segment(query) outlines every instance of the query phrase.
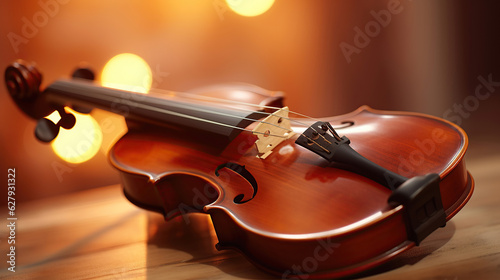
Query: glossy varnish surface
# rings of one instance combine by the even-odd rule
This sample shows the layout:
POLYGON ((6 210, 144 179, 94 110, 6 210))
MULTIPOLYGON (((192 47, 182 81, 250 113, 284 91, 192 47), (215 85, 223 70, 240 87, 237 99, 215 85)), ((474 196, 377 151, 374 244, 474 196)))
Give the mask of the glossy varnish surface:
MULTIPOLYGON (((111 161, 123 174, 125 181, 125 193, 137 204, 161 209, 169 220, 177 214, 200 211, 210 214, 218 235, 220 248, 235 248, 243 252, 250 260, 266 270, 277 273, 308 256, 321 239, 333 240, 341 246, 335 250, 339 256, 318 265, 318 270, 326 276, 346 275, 378 264, 413 246, 407 239, 400 208, 386 204, 391 191, 363 177, 341 169, 294 143, 295 137, 280 144, 269 157, 263 160, 258 158, 252 144, 255 138, 247 133, 241 133, 219 157, 177 144, 175 138, 157 134, 141 134, 129 133, 116 144, 111 154, 111 161), (217 166, 226 162, 234 162, 244 166, 257 180, 259 189, 255 198, 245 204, 235 204, 233 198, 242 193, 248 198, 252 196, 252 189, 246 181, 231 171, 223 171, 223 176, 217 177, 214 172, 217 166), (369 250, 353 253, 352 249, 361 246, 372 246, 369 250)), ((440 174, 443 203, 449 218, 459 210, 469 198, 472 191, 472 181, 468 177, 462 160, 467 146, 467 138, 460 129, 449 123, 421 115, 411 114, 385 114, 364 109, 348 115, 328 119, 334 125, 351 120, 354 125, 338 130, 339 134, 349 136, 354 149, 364 156, 390 170, 408 177, 434 172, 440 174)), ((297 133, 305 128, 295 127, 297 133)))
MULTIPOLYGON (((340 228, 377 214, 387 208, 387 201, 390 191, 370 180, 328 164, 325 160, 305 149, 294 144, 294 138, 283 143, 265 160, 256 158, 249 136, 242 135, 234 145, 228 148, 224 158, 216 157, 176 145, 174 138, 167 141, 154 135, 145 136, 131 134, 119 141, 113 151, 113 162, 120 168, 127 167, 135 173, 142 173, 158 181, 178 172, 202 177, 221 191, 223 186, 227 186, 216 204, 222 204, 231 209, 243 220, 251 219, 251 226, 261 230, 269 230, 276 233, 310 233, 340 228), (231 199, 241 192, 249 196, 252 190, 246 182, 234 174, 217 178, 214 172, 216 167, 226 161, 233 161, 245 166, 257 179, 259 186, 258 195, 251 201, 242 205, 235 205, 231 199), (325 220, 309 219, 310 215, 318 215, 325 220), (279 217, 279 223, 270 216, 279 217), (245 208, 239 214, 238 208, 245 208)), ((461 134, 452 127, 434 120, 413 116, 381 116, 374 121, 372 113, 364 112, 349 118, 355 121, 355 125, 338 131, 351 139, 351 146, 367 158, 391 170, 409 177, 431 173, 437 173, 445 177, 452 166, 460 164, 456 160, 463 155, 466 143, 461 134), (413 124, 417 119, 424 122, 422 129, 416 131, 413 124), (414 143, 425 143, 429 156, 414 143), (443 142, 437 144, 433 138, 443 142)), ((464 181, 464 186, 455 185, 453 190, 460 194, 465 187, 464 181)), ((445 202, 445 207, 451 207, 451 202, 445 202)), ((188 192, 190 186, 183 186, 188 192)))

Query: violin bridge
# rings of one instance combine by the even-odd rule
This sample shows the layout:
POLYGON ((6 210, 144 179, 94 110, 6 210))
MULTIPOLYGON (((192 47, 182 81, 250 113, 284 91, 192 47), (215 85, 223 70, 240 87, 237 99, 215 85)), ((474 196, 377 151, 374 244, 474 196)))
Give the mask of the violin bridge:
POLYGON ((288 107, 284 107, 271 114, 260 122, 253 130, 253 134, 257 136, 258 138, 255 143, 258 153, 258 158, 264 159, 271 154, 273 149, 285 140, 290 138, 294 133, 291 128, 290 121, 288 117, 289 110, 288 107))

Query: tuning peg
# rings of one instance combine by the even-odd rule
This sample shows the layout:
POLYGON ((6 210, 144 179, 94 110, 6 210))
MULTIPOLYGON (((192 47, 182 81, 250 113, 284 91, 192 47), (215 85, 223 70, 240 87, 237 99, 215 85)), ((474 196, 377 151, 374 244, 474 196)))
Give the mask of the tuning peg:
POLYGON ((43 118, 39 120, 35 129, 35 135, 37 139, 41 141, 46 143, 50 142, 56 138, 59 132, 60 127, 67 129, 73 128, 76 122, 76 118, 73 114, 65 112, 66 111, 63 108, 57 109, 61 118, 55 125, 50 119, 43 118))
MULTIPOLYGON (((94 72, 91 68, 85 67, 82 67, 75 69, 72 74, 73 78, 89 80, 94 80, 95 76, 94 72)), ((80 113, 86 114, 90 113, 92 109, 90 108, 83 107, 79 106, 73 106, 72 108, 76 111, 80 113)))
POLYGON ((89 114, 92 110, 92 109, 85 107, 73 105, 72 108, 74 110, 77 112, 84 114, 89 114))
POLYGON ((93 70, 87 67, 81 67, 74 70, 72 76, 73 78, 77 78, 89 80, 93 80, 95 79, 95 75, 93 70))
POLYGON ((76 122, 76 119, 74 115, 70 113, 65 112, 64 108, 60 110, 58 110, 59 113, 61 117, 62 118, 58 121, 57 125, 62 127, 66 129, 72 129, 76 122))
POLYGON ((35 135, 38 140, 46 143, 50 142, 56 138, 58 134, 59 130, 59 126, 51 121, 45 118, 43 118, 39 120, 35 129, 35 135))

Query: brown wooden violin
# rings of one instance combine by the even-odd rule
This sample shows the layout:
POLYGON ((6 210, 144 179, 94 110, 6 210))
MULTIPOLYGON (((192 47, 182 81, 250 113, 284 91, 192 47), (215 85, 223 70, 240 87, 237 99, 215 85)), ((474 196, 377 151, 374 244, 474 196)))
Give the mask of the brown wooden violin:
POLYGON ((283 94, 249 86, 238 85, 209 87, 197 93, 141 94, 102 87, 79 78, 92 78, 94 74, 84 69, 77 69, 72 80, 57 80, 40 91, 41 76, 34 66, 18 61, 7 67, 5 74, 7 88, 13 100, 26 114, 38 121, 35 134, 42 141, 49 142, 56 137, 59 127, 71 128, 75 118, 64 110, 65 105, 79 112, 88 112, 96 107, 126 116, 128 131, 114 146, 109 153, 111 163, 121 174, 125 196, 134 204, 163 214, 167 220, 194 212, 209 214, 219 241, 217 249, 237 249, 258 267, 285 279, 328 278, 352 275, 381 264, 418 244, 437 228, 442 227, 463 207, 472 195, 474 183, 465 166, 464 157, 468 143, 467 136, 461 128, 445 120, 417 113, 378 111, 363 107, 349 114, 317 120, 292 112, 282 104, 283 94), (43 117, 55 110, 60 111, 61 119, 56 125, 43 117))

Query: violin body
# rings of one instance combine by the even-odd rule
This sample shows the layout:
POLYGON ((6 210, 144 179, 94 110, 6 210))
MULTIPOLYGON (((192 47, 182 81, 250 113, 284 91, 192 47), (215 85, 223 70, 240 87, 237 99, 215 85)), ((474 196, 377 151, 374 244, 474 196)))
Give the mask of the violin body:
POLYGON ((435 117, 414 113, 379 111, 364 106, 349 114, 323 119, 320 127, 309 118, 289 118, 279 115, 283 110, 273 111, 271 106, 282 107, 282 94, 250 86, 216 86, 198 91, 199 96, 208 98, 182 100, 181 96, 146 96, 74 81, 57 81, 40 92, 41 76, 36 68, 17 62, 6 69, 6 85, 12 98, 25 113, 36 120, 57 109, 63 118, 56 125, 45 119, 38 120, 36 136, 47 143, 56 137, 59 127, 71 128, 73 120, 62 106, 85 111, 94 107, 124 114, 129 130, 109 151, 110 162, 120 173, 126 198, 140 207, 161 213, 168 220, 181 215, 189 222, 189 213, 210 214, 218 239, 217 249, 236 249, 258 267, 285 279, 328 278, 352 275, 381 264, 416 245, 438 227, 443 226, 466 204, 473 192, 474 183, 465 166, 464 157, 468 143, 466 133, 453 123, 435 117), (360 164, 381 174, 373 176, 340 160, 328 160, 349 144, 355 157, 364 157, 360 164), (283 129, 280 124, 290 121, 289 131, 280 136, 266 129, 256 135, 259 125, 265 124, 283 129), (269 142, 265 154, 257 147, 258 140, 281 136, 280 142, 269 142), (241 113, 248 109, 249 105, 256 104, 259 112, 241 113), (128 110, 115 110, 117 104, 128 110), (264 113, 273 116, 263 120, 264 113), (334 148, 325 149, 325 143, 334 148), (348 136, 340 138, 337 133, 348 136), (430 178, 428 182, 419 178, 430 178))
MULTIPOLYGON (((261 268, 281 276, 306 274, 318 277, 338 277, 360 272, 380 264, 415 245, 407 239, 401 207, 392 207, 387 202, 391 191, 364 177, 328 164, 320 157, 295 144, 293 138, 285 141, 265 160, 259 159, 253 146, 255 137, 249 133, 242 132, 218 157, 186 146, 176 140, 175 135, 130 132, 117 142, 110 153, 111 163, 121 172, 126 196, 135 204, 164 214, 167 220, 179 215, 194 212, 210 214, 219 242, 217 249, 231 248, 242 252, 248 259, 261 268), (214 171, 223 162, 234 162, 245 167, 255 178, 259 186, 257 196, 243 204, 234 203, 233 198, 242 193, 250 197, 252 188, 248 182, 232 171, 218 177, 214 171)), ((348 123, 352 125, 336 130, 350 137, 354 149, 369 159, 395 172, 404 172, 409 177, 435 172, 441 176, 440 186, 447 219, 451 218, 465 205, 472 193, 473 183, 465 168, 463 158, 467 145, 467 138, 463 131, 451 123, 431 117, 418 114, 377 111, 363 107, 352 113, 327 119, 332 124, 348 123)), ((298 133, 305 127, 293 127, 298 133)))

